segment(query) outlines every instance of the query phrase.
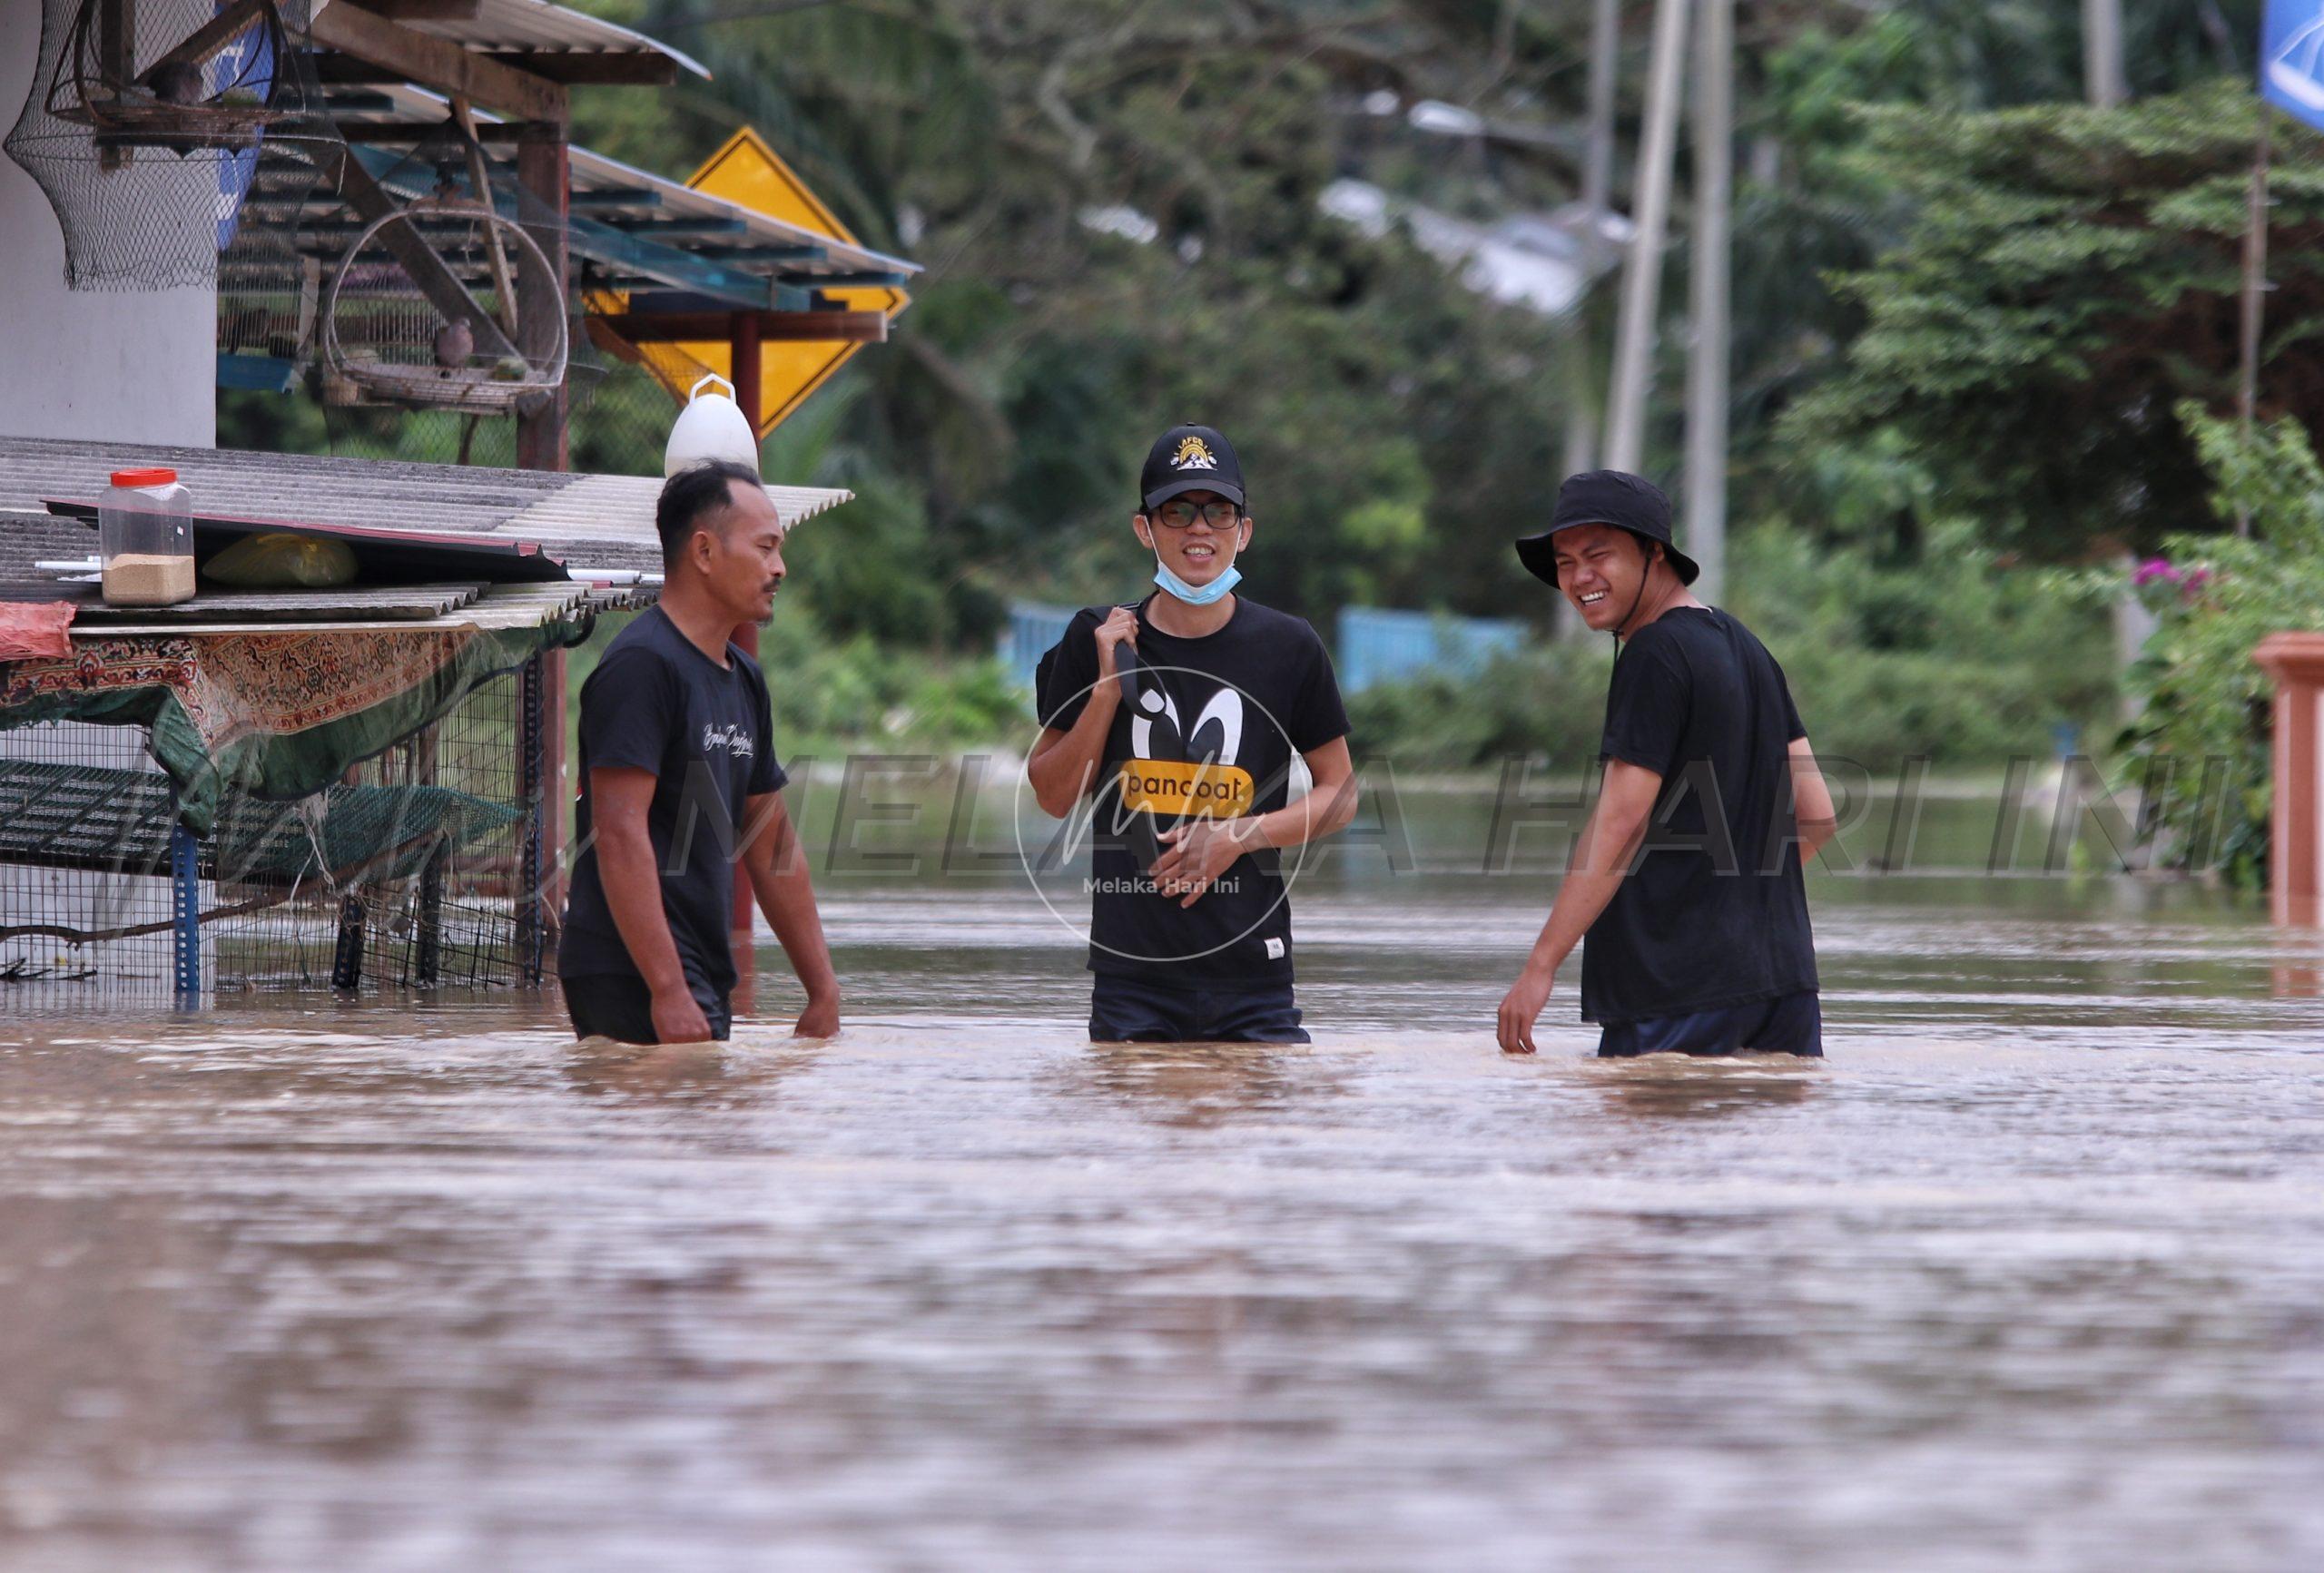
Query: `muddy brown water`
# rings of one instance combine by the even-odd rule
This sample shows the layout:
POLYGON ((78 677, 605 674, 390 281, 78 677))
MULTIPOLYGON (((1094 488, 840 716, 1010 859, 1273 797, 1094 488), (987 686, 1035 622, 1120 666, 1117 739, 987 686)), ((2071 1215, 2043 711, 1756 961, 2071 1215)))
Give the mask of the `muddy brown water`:
POLYGON ((850 998, 846 1035, 818 1047, 749 1024, 731 1047, 650 1050, 574 1044, 543 1000, 265 1002, 184 1016, 0 1020, 0 1566, 12 1569, 813 1569, 2310 1568, 2324 1560, 2324 946, 2208 894, 2111 881, 1825 881, 1817 892, 1832 1059, 1826 1065, 1594 1061, 1565 979, 1538 1060, 1492 1052, 1491 1012, 1542 909, 1505 880, 1409 878, 1304 892, 1299 920, 1312 1047, 1091 1047, 1074 945, 1022 891, 841 883, 827 908, 850 998))

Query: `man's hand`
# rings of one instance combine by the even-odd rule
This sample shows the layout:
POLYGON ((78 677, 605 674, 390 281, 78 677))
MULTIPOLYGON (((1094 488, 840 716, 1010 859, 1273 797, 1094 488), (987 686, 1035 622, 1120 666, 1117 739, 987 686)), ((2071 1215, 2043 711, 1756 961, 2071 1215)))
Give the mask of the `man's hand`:
POLYGON ((712 1035, 706 1018, 699 1003, 689 990, 679 989, 655 993, 652 1000, 651 1016, 657 1041, 663 1045, 710 1041, 712 1035))
POLYGON ((1541 971, 1529 965, 1521 973, 1499 1006, 1497 1041, 1502 1053, 1532 1054, 1537 1052, 1532 1038, 1533 1026, 1553 991, 1554 971, 1541 971))
POLYGON ((1100 685, 1112 681, 1117 675, 1117 645, 1126 642, 1135 650, 1138 621, 1133 608, 1117 606, 1094 631, 1097 650, 1098 680, 1100 685))
POLYGON ((1216 821, 1205 819, 1185 821, 1160 835, 1157 839, 1168 848, 1149 870, 1164 895, 1182 895, 1181 908, 1190 908, 1218 877, 1249 849, 1238 831, 1255 841, 1256 821, 1216 821))
POLYGON ((840 1025, 838 995, 834 994, 820 997, 810 997, 794 1027, 794 1037, 815 1038, 828 1038, 837 1036, 840 1025))

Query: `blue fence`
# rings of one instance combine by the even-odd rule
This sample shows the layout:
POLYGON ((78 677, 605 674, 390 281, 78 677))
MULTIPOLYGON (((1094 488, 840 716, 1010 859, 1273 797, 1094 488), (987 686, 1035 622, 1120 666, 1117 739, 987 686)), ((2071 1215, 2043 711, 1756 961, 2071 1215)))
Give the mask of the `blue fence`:
POLYGON ((1032 689, 1036 668, 1040 656, 1059 641, 1078 607, 1063 607, 1021 602, 1011 604, 1009 622, 1000 637, 998 654, 1013 682, 1029 692, 1032 689))
MULTIPOLYGON (((1437 668, 1469 673, 1479 670, 1496 654, 1521 647, 1528 625, 1518 620, 1481 619, 1412 611, 1347 606, 1337 620, 1335 663, 1342 691, 1354 693, 1373 684, 1437 668)), ((1059 640, 1078 608, 1017 602, 1000 640, 998 654, 1015 683, 1029 691, 1039 657, 1059 640)))
POLYGON ((1336 634, 1336 673, 1344 693, 1357 693, 1375 683, 1411 676, 1431 669, 1467 673, 1478 672, 1497 654, 1520 648, 1527 636, 1527 624, 1518 620, 1482 619, 1422 612, 1346 606, 1339 614, 1336 634))

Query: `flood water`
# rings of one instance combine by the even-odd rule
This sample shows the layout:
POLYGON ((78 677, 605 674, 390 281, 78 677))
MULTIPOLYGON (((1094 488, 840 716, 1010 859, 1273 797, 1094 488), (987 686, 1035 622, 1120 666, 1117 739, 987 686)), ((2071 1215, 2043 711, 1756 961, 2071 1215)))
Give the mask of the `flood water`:
POLYGON ((545 1001, 244 1005, 189 1018, 0 1022, 0 1565, 12 1569, 2307 1569, 2324 1562, 2324 946, 2206 893, 2117 881, 1818 881, 1828 1063, 1595 1062, 1563 979, 1538 1060, 1493 1053, 1491 1014, 1545 907, 1545 887, 1419 875, 1303 888, 1299 920, 1311 1047, 1091 1047, 1075 943, 1021 890, 842 881, 826 900, 850 1025, 823 1047, 747 1024, 731 1047, 650 1050, 574 1044, 545 1001))

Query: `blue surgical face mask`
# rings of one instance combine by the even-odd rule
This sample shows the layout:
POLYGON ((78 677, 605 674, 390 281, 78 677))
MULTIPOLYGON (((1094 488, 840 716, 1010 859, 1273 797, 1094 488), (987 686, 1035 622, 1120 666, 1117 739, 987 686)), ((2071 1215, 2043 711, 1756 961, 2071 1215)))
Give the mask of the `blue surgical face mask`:
POLYGON ((1192 585, 1167 567, 1158 559, 1154 583, 1175 598, 1191 605, 1206 605, 1216 603, 1234 589, 1242 577, 1238 568, 1231 565, 1214 580, 1201 586, 1192 585))
POLYGON ((1217 603, 1235 588, 1242 577, 1239 569, 1231 563, 1217 577, 1201 587, 1191 585, 1168 567, 1157 553, 1154 584, 1177 599, 1190 605, 1206 605, 1217 603))

